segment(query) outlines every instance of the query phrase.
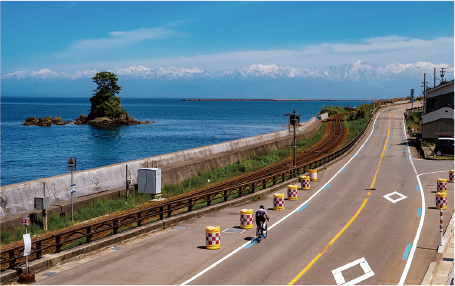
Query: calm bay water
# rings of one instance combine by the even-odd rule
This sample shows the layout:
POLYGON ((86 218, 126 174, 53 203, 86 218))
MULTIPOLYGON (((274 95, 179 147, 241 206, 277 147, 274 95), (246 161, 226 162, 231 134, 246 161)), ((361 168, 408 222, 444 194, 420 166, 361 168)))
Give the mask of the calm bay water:
POLYGON ((62 120, 74 120, 82 114, 88 115, 90 107, 89 98, 35 98, 1 97, 1 186, 67 173, 66 157, 77 157, 77 171, 173 152, 272 132, 285 129, 284 125, 287 121, 286 113, 291 113, 295 109, 303 123, 316 115, 322 105, 356 106, 366 102, 312 101, 305 102, 287 101, 274 102, 270 101, 183 101, 176 99, 121 98, 123 109, 138 120, 155 122, 147 125, 119 126, 104 128, 73 124, 47 127, 21 125, 27 117, 62 117, 62 120))

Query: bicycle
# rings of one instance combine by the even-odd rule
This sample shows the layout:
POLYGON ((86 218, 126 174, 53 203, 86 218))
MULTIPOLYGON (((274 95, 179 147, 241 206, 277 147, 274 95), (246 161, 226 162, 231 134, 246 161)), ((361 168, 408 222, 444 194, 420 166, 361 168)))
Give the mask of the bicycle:
POLYGON ((260 224, 257 228, 256 235, 256 239, 258 243, 260 242, 263 237, 265 239, 267 235, 267 226, 266 224, 264 228, 264 222, 260 222, 260 224))

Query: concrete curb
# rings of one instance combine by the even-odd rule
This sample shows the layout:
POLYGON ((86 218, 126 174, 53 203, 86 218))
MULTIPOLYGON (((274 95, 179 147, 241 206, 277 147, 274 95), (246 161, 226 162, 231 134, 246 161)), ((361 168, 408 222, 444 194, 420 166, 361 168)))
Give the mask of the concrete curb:
MULTIPOLYGON (((444 254, 438 263, 434 262, 431 262, 423 279, 420 285, 430 285, 433 279, 438 271, 442 261, 443 257, 444 259, 444 254)), ((445 231, 443 239, 443 245, 438 247, 438 253, 444 253, 447 247, 448 243, 453 235, 454 229, 454 218, 455 212, 452 216, 450 221, 445 231)), ((453 259, 453 252, 451 255, 453 259)), ((447 275, 447 279, 449 278, 447 275)))
POLYGON ((432 279, 434 274, 434 270, 436 266, 436 262, 431 262, 429 267, 420 285, 429 285, 431 280, 432 279))
POLYGON ((454 215, 455 213, 453 213, 452 216, 443 236, 443 245, 438 247, 438 253, 444 253, 448 244, 449 240, 450 240, 450 236, 452 236, 453 232, 454 219, 454 215))
MULTIPOLYGON (((121 232, 114 236, 110 236, 94 241, 89 244, 80 245, 63 251, 59 253, 45 255, 40 259, 29 262, 29 269, 31 273, 35 273, 69 261, 83 257, 105 249, 114 245, 138 238, 147 234, 165 229, 186 221, 196 219, 210 213, 218 212, 224 209, 238 206, 252 201, 253 197, 261 199, 273 192, 280 190, 285 189, 287 185, 294 184, 298 184, 298 178, 293 178, 286 181, 248 195, 225 202, 219 203, 212 206, 173 216, 160 221, 156 221, 148 224, 121 232)), ((25 273, 25 266, 21 266, 13 270, 9 269, 4 271, 0 274, 0 283, 9 282, 18 278, 21 273, 25 273)), ((354 150, 364 137, 367 132, 366 131, 351 149, 339 157, 317 168, 318 171, 326 168, 332 165, 346 157, 354 150)))

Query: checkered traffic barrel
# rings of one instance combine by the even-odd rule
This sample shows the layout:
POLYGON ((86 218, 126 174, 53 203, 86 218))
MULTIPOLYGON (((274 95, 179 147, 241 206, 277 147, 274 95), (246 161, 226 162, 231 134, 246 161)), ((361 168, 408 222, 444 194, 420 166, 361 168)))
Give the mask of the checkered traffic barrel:
POLYGON ((437 178, 437 192, 445 192, 446 194, 447 190, 447 181, 448 180, 439 178, 438 180, 437 178))
POLYGON ((311 169, 309 170, 310 180, 316 182, 317 180, 317 170, 315 169, 311 169))
POLYGON ((273 196, 274 206, 274 210, 284 210, 285 202, 284 198, 284 194, 274 194, 273 196))
POLYGON ((297 200, 297 185, 288 185, 287 188, 287 199, 290 200, 297 200))
POLYGON ((220 228, 219 226, 213 227, 214 226, 209 226, 205 228, 206 232, 206 249, 219 249, 220 247, 220 228))
POLYGON ((253 210, 251 209, 244 209, 240 210, 240 227, 244 229, 252 229, 253 227, 253 210))
POLYGON ((308 176, 303 176, 301 182, 301 189, 308 190, 306 189, 310 189, 310 177, 308 176))
POLYGON ((438 192, 435 194, 436 198, 436 208, 439 209, 447 209, 447 193, 442 192, 438 192))
POLYGON ((453 183, 455 182, 454 179, 454 173, 455 171, 453 170, 449 170, 449 182, 453 183))

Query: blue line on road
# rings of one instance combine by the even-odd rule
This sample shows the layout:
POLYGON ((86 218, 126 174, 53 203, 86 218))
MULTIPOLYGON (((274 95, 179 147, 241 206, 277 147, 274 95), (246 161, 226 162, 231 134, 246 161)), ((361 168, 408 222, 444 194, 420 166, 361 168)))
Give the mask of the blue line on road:
POLYGON ((411 244, 407 244, 407 246, 402 259, 405 260, 407 259, 409 252, 411 248, 411 244))
POLYGON ((353 157, 356 158, 358 156, 356 155, 353 157))
POLYGON ((407 159, 409 159, 409 156, 407 156, 407 159))
POLYGON ((298 212, 302 211, 307 205, 308 207, 308 204, 306 204, 298 210, 296 211, 298 212))
POLYGON ((420 189, 418 185, 416 185, 417 191, 420 192, 420 189))
POLYGON ((323 190, 327 189, 330 185, 331 184, 327 184, 327 186, 323 188, 323 190))
POLYGON ((420 217, 421 215, 421 208, 418 208, 417 217, 420 217))
POLYGON ((344 170, 348 167, 345 167, 341 170, 344 170))

